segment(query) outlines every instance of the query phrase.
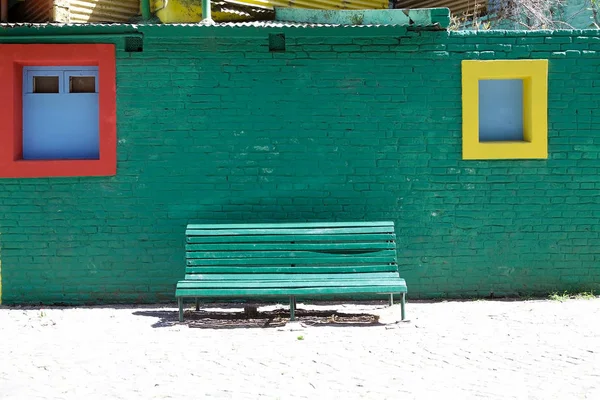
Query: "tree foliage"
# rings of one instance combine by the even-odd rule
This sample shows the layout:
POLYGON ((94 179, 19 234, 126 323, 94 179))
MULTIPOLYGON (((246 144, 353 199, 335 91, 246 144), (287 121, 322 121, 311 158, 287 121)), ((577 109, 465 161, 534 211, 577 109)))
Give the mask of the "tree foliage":
POLYGON ((513 22, 525 29, 552 29, 571 28, 566 23, 557 18, 560 11, 565 5, 566 0, 510 0, 508 1, 499 1, 497 8, 497 18, 513 22))
MULTIPOLYGON (((565 19, 566 6, 569 0, 489 0, 486 7, 476 1, 473 7, 467 15, 452 17, 451 29, 490 29, 500 27, 505 27, 508 23, 516 28, 529 30, 542 29, 574 29, 565 19)), ((595 27, 600 29, 600 0, 585 0, 584 5, 577 13, 583 13, 590 14, 595 27)))
POLYGON ((592 13, 593 22, 596 28, 600 30, 600 0, 590 0, 590 9, 592 13))

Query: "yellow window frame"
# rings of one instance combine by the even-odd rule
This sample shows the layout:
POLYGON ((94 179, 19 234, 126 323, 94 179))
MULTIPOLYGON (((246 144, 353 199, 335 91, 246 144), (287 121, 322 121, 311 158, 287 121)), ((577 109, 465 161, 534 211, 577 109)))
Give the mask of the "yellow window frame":
POLYGON ((463 159, 469 160, 494 159, 548 159, 547 115, 548 93, 548 60, 462 60, 462 82, 463 134, 462 149, 463 159), (500 80, 517 79, 523 79, 523 117, 524 141, 501 141, 479 142, 479 80, 500 80))

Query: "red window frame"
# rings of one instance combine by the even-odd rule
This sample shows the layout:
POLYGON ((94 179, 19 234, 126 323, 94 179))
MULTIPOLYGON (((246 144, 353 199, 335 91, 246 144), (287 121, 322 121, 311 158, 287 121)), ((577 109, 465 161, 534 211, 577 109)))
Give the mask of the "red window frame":
POLYGON ((0 44, 0 108, 1 112, 0 121, 0 177, 21 178, 47 177, 104 176, 116 175, 116 149, 117 145, 116 128, 116 69, 115 48, 114 44, 0 44), (23 130, 22 126, 23 66, 74 66, 72 65, 97 66, 99 75, 99 117, 100 155, 98 160, 23 160, 23 130))

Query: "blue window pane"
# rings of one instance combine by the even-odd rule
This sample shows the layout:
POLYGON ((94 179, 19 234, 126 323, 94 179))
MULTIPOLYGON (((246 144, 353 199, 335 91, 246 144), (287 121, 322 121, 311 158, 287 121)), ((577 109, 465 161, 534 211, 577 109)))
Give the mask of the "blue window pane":
POLYGON ((523 80, 517 79, 509 80, 479 80, 479 142, 494 141, 524 141, 523 128, 523 80))
POLYGON ((88 93, 74 93, 70 90, 70 83, 73 76, 93 77, 97 82, 98 68, 84 67, 24 67, 23 121, 23 160, 48 160, 99 159, 99 102, 98 93, 88 87, 88 93), (36 93, 32 85, 36 76, 51 76, 58 76, 59 82, 59 91, 54 93, 36 93))

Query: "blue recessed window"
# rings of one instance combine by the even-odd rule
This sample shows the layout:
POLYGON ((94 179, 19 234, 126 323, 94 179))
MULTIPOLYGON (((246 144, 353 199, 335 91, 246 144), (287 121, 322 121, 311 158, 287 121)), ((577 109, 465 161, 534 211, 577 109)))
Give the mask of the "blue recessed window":
POLYGON ((99 107, 98 84, 98 67, 79 66, 41 67, 23 67, 23 160, 99 160, 99 107))
POLYGON ((524 121, 523 98, 523 80, 519 79, 499 79, 495 80, 479 80, 479 142, 502 141, 524 141, 524 130, 523 125, 524 121))

